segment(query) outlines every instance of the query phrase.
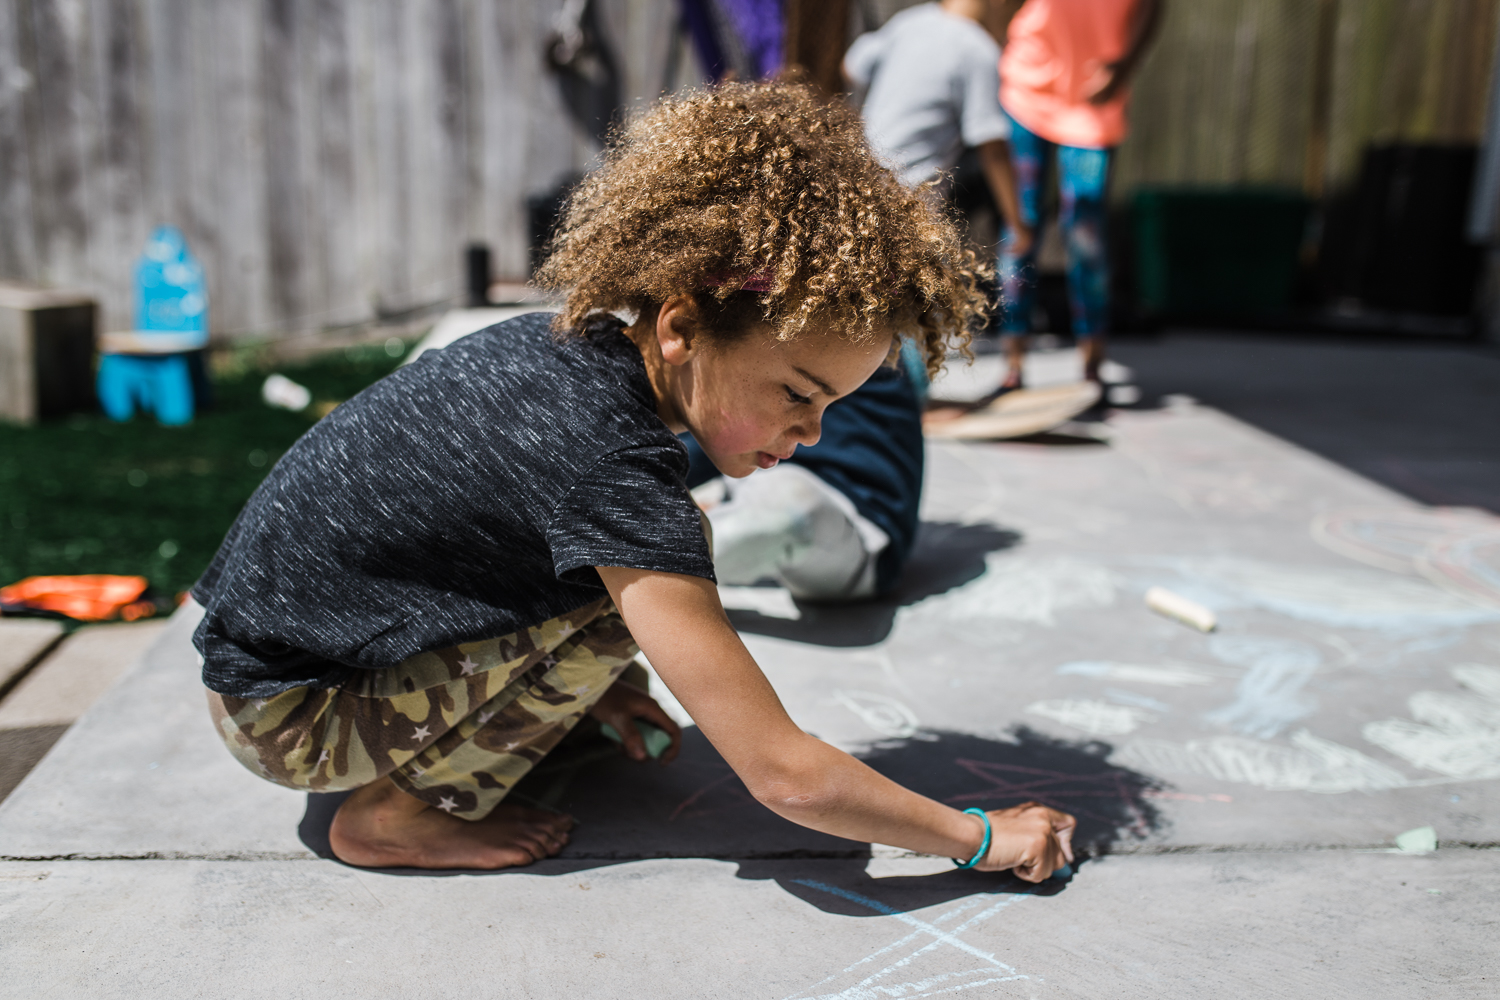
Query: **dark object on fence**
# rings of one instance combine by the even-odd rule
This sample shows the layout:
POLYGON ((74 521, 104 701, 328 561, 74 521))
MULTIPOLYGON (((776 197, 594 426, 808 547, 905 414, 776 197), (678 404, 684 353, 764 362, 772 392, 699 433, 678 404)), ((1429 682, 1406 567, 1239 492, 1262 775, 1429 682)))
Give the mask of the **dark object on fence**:
POLYGON ((1148 317, 1209 318, 1228 319, 1272 316, 1290 306, 1310 209, 1309 200, 1299 192, 1264 188, 1143 188, 1136 193, 1133 206, 1135 284, 1140 312, 1148 317))
POLYGON ((80 293, 39 289, 20 285, 0 284, 0 419, 26 423, 93 408, 95 401, 93 382, 93 358, 96 337, 97 307, 92 299, 80 293))
POLYGON ((551 240, 568 197, 574 188, 582 179, 582 173, 566 177, 550 190, 526 198, 530 244, 530 261, 533 272, 540 266, 547 254, 551 240))
POLYGON ((1401 312, 1451 316, 1463 316, 1471 311, 1481 257, 1479 249, 1466 241, 1466 221, 1477 154, 1473 146, 1393 145, 1371 147, 1365 152, 1358 184, 1352 193, 1331 203, 1321 259, 1325 290, 1334 299, 1354 299, 1369 307, 1401 312))
POLYGON ((545 56, 548 66, 558 77, 563 103, 578 126, 602 144, 621 107, 619 65, 612 47, 604 36, 594 0, 569 0, 554 17, 554 28, 545 42, 545 56))
POLYGON ((471 308, 488 306, 488 290, 491 283, 491 252, 487 244, 476 243, 468 246, 465 252, 467 306, 471 308))

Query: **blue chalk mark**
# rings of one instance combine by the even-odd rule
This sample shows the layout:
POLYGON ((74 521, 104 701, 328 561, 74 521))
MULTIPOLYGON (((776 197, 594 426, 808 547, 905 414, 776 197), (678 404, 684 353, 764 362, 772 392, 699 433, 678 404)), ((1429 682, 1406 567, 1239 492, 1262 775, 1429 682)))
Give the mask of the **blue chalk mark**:
POLYGON ((1054 672, 1060 675, 1077 675, 1097 677, 1104 677, 1109 675, 1114 666, 1114 662, 1104 661, 1076 661, 1059 665, 1054 672))
POLYGON ((1237 685, 1235 702, 1204 715, 1209 722, 1230 727, 1244 734, 1263 739, 1273 738, 1286 726, 1314 713, 1319 706, 1317 700, 1303 690, 1321 664, 1321 657, 1317 649, 1304 642, 1276 637, 1239 635, 1213 637, 1209 643, 1210 651, 1224 663, 1249 668, 1237 685))
POLYGON ((902 912, 876 900, 824 883, 812 880, 800 879, 793 879, 794 883, 819 890, 867 907, 885 915, 898 915, 902 912))
POLYGON ((1103 692, 1106 698, 1115 703, 1139 707, 1162 713, 1171 712, 1171 706, 1159 700, 1148 696, 1113 688, 1105 688, 1103 692))

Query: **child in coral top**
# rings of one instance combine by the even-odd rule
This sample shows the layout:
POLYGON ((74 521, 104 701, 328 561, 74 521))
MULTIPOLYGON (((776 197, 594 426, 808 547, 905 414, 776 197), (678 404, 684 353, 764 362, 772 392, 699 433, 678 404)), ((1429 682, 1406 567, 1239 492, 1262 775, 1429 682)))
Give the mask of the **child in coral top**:
POLYGON ((1022 222, 1019 238, 1012 229, 1002 241, 999 263, 1004 305, 1001 327, 1010 367, 1001 388, 1021 387, 1024 344, 1036 296, 1035 242, 1048 169, 1058 169, 1059 225, 1066 248, 1072 333, 1078 338, 1086 378, 1098 382, 1110 312, 1105 200, 1112 150, 1125 138, 1129 80, 1145 52, 1160 17, 1162 0, 1026 0, 1010 23, 1001 62, 1000 102, 1014 123, 1010 140, 1022 222))

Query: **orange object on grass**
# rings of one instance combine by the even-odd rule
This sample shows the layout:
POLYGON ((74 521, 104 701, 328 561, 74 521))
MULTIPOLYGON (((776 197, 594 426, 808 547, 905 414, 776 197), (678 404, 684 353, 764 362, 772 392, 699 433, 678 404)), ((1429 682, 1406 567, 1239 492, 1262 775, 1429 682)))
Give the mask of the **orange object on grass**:
POLYGON ((115 617, 123 611, 127 621, 146 616, 137 605, 148 584, 146 577, 95 574, 63 576, 32 576, 0 589, 0 605, 36 611, 49 611, 59 613, 80 621, 104 621, 115 617))

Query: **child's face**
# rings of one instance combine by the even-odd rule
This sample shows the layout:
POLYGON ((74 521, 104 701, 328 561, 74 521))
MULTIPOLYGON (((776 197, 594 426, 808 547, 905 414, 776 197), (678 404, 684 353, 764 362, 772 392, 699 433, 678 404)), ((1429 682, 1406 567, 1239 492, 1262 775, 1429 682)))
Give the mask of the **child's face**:
POLYGON ((756 329, 728 345, 705 343, 680 316, 669 315, 670 302, 658 318, 657 341, 663 362, 658 387, 664 418, 689 430, 721 473, 737 478, 790 457, 797 445, 811 446, 820 438, 822 413, 831 402, 856 390, 888 357, 890 337, 875 337, 856 344, 835 335, 806 334, 791 341, 775 341, 768 326, 756 329))

